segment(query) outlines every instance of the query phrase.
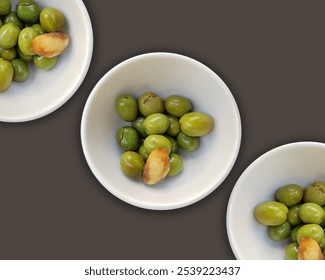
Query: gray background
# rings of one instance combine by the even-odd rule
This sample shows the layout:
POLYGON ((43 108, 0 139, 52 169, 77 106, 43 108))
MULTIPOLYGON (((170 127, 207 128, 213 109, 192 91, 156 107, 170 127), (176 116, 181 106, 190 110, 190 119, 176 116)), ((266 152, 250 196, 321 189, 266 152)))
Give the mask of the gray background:
POLYGON ((259 156, 270 149, 290 142, 307 140, 324 141, 324 104, 325 98, 324 83, 325 19, 324 15, 325 1, 249 1, 214 1, 167 0, 163 1, 127 0, 116 1, 84 0, 92 21, 94 36, 94 52, 89 71, 81 87, 67 103, 52 114, 37 120, 24 123, 0 123, 0 223, 0 259, 234 259, 227 237, 225 217, 228 200, 234 184, 248 165, 259 156), (80 141, 80 121, 84 105, 92 89, 101 77, 115 65, 132 56, 153 51, 169 51, 189 56, 205 64, 218 74, 230 88, 240 109, 243 132, 241 149, 235 166, 223 184, 209 196, 193 205, 178 210, 159 212, 137 208, 117 199, 102 187, 91 172, 84 158, 80 141))

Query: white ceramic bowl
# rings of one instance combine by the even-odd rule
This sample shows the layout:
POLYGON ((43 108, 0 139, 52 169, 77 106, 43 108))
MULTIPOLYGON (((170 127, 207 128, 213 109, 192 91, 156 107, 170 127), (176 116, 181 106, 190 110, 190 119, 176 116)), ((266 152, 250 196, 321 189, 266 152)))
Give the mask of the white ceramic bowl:
MULTIPOLYGON (((0 93, 0 121, 9 122, 22 122, 37 119, 46 115, 52 112, 64 104, 77 90, 83 81, 89 67, 91 60, 93 48, 93 35, 91 23, 88 13, 82 0, 60 0, 54 1, 48 0, 35 1, 41 9, 47 6, 56 8, 64 14, 66 23, 65 31, 69 34, 70 38, 69 46, 61 56, 55 67, 48 71, 35 70, 34 64, 30 66, 30 76, 28 80, 21 83, 13 82, 8 90, 0 93)), ((12 8, 14 11, 18 0, 12 0, 12 8)))
POLYGON ((284 260, 284 248, 290 242, 287 240, 279 242, 270 240, 267 234, 267 227, 256 222, 254 215, 254 210, 255 206, 262 202, 274 199, 277 188, 287 184, 295 183, 304 187, 317 180, 325 180, 325 144, 314 142, 298 142, 285 145, 275 148, 256 159, 243 173, 238 180, 231 194, 227 211, 227 230, 230 244, 236 258, 243 260, 284 260))
POLYGON ((218 187, 227 176, 234 164, 238 154, 241 138, 241 125, 239 112, 235 101, 229 89, 219 77, 208 68, 199 62, 186 56, 169 53, 149 53, 130 58, 111 69, 95 86, 88 99, 84 109, 81 125, 81 137, 83 150, 87 161, 93 173, 104 187, 117 197, 130 204, 143 208, 158 210, 165 210, 183 207, 193 203, 205 197, 218 187), (193 102, 194 110, 206 112, 214 118, 215 126, 212 132, 201 139, 201 146, 195 153, 183 153, 184 169, 181 174, 172 178, 168 178, 156 186, 148 187, 140 180, 133 180, 123 174, 119 163, 122 152, 116 142, 116 132, 119 128, 127 123, 120 121, 115 111, 115 100, 121 93, 129 93, 138 96, 146 91, 152 91, 164 98, 172 94, 182 95, 189 98, 193 102))

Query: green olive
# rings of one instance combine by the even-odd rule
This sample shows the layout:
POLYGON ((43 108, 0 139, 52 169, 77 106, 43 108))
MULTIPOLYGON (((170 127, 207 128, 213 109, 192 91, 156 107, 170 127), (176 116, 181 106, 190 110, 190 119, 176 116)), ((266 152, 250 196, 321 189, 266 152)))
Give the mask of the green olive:
POLYGON ((297 236, 297 242, 299 243, 301 238, 304 237, 310 237, 312 238, 319 243, 320 243, 324 235, 324 231, 322 227, 317 224, 306 224, 304 225, 298 229, 296 236, 297 236))
POLYGON ((199 137, 194 137, 188 136, 185 134, 181 132, 180 132, 177 137, 176 139, 179 147, 183 150, 187 152, 191 152, 195 151, 199 148, 200 144, 200 140, 199 137))
POLYGON ((207 114, 200 112, 192 112, 185 114, 181 117, 179 121, 181 126, 181 131, 186 135, 194 137, 203 136, 209 133, 212 129, 214 125, 214 122, 212 117, 207 114))
POLYGON ((192 104, 190 100, 189 99, 182 96, 176 95, 170 95, 165 99, 164 104, 166 111, 170 114, 177 117, 181 117, 192 110, 192 104))
POLYGON ((45 7, 40 13, 39 19, 42 26, 46 32, 63 32, 64 30, 65 21, 62 12, 54 8, 50 7, 45 7))
POLYGON ((305 223, 317 224, 321 224, 325 216, 325 213, 323 208, 319 205, 315 203, 309 202, 302 204, 299 209, 299 216, 301 220, 305 223))
POLYGON ((297 231, 305 224, 301 224, 294 226, 291 231, 289 238, 291 242, 297 242, 297 231))
POLYGON ((5 24, 0 28, 0 47, 2 47, 6 49, 12 48, 16 46, 18 38, 20 33, 20 29, 13 23, 11 22, 9 22, 5 24))
POLYGON ((38 69, 46 71, 52 69, 56 64, 58 60, 59 56, 55 56, 50 58, 37 55, 34 55, 33 60, 34 64, 38 69))
POLYGON ((168 139, 171 143, 172 146, 171 151, 173 153, 175 153, 178 149, 178 145, 177 140, 169 135, 165 134, 164 135, 167 139, 168 137, 168 139))
POLYGON ((303 196, 303 188, 300 186, 296 184, 291 184, 280 187, 276 192, 276 199, 283 203, 288 207, 294 205, 298 203, 302 200, 303 196))
POLYGON ((0 16, 4 16, 10 13, 12 7, 11 2, 10 0, 0 0, 0 16))
POLYGON ((145 118, 146 117, 140 116, 139 116, 131 123, 131 127, 132 127, 137 130, 137 131, 141 138, 146 138, 148 135, 145 131, 142 125, 145 118))
POLYGON ((12 64, 14 72, 13 79, 13 80, 18 82, 22 82, 28 79, 29 75, 29 71, 28 64, 24 61, 21 59, 15 59, 11 62, 12 64))
POLYGON ((13 11, 9 13, 9 14, 4 17, 3 22, 5 24, 11 22, 15 24, 19 29, 23 29, 24 28, 24 24, 18 17, 16 12, 13 11))
POLYGON ((287 219, 287 214, 289 210, 288 210, 287 206, 280 202, 274 201, 268 201, 260 204, 255 207, 254 212, 255 217, 258 222, 264 225, 271 226, 275 226, 283 224, 287 219))
POLYGON ((128 151, 133 150, 133 151, 137 150, 140 146, 140 138, 137 132, 134 128, 126 126, 119 128, 116 134, 116 140, 119 145, 124 151, 128 151))
POLYGON ((163 99, 154 93, 152 92, 144 92, 138 99, 138 104, 139 110, 142 115, 146 117, 152 114, 157 113, 164 113, 165 110, 164 105, 163 99))
POLYGON ((34 55, 27 55, 23 53, 20 49, 18 45, 17 44, 16 49, 17 53, 19 58, 20 58, 26 62, 30 62, 34 60, 33 59, 34 55))
POLYGON ((297 242, 293 242, 293 243, 288 244, 285 249, 285 259, 288 260, 298 260, 298 250, 299 246, 297 242))
POLYGON ((16 48, 5 49, 1 47, 0 48, 0 52, 1 58, 5 59, 6 60, 10 61, 14 60, 17 56, 17 53, 16 48))
POLYGON ((135 120, 138 114, 138 110, 137 101, 135 97, 129 94, 121 94, 115 101, 115 109, 119 117, 124 121, 131 122, 135 120))
POLYGON ((146 150, 143 144, 139 147, 138 152, 142 157, 144 160, 145 162, 149 156, 150 153, 146 150))
POLYGON ((325 234, 320 241, 319 244, 319 245, 322 251, 325 249, 325 234))
POLYGON ((22 21, 32 24, 37 22, 38 21, 40 12, 39 9, 38 5, 32 0, 19 0, 16 6, 16 11, 17 15, 22 21))
POLYGON ((11 62, 5 60, 1 58, 0 59, 0 91, 5 91, 11 84, 13 77, 13 68, 11 62))
POLYGON ((38 33, 31 27, 25 27, 24 30, 23 28, 19 34, 18 41, 19 50, 20 48, 21 52, 27 55, 34 55, 34 54, 31 49, 31 44, 34 38, 38 36, 38 33))
POLYGON ((179 118, 176 117, 171 115, 167 115, 169 122, 169 126, 166 132, 168 134, 171 136, 176 137, 180 132, 180 127, 179 118))
POLYGON ((145 139, 143 144, 144 144, 145 149, 150 153, 158 148, 166 148, 169 154, 170 154, 172 146, 170 141, 169 140, 169 139, 162 135, 157 135, 153 134, 155 135, 150 135, 145 139))
MULTIPOLYGON (((324 218, 320 225, 325 229, 325 218, 324 218)), ((322 206, 322 207, 325 213, 325 206, 322 206)))
POLYGON ((131 151, 125 151, 120 157, 120 164, 123 172, 127 175, 132 177, 136 177, 140 178, 142 175, 143 170, 145 162, 144 161, 142 157, 137 152, 131 151))
POLYGON ((178 154, 172 153, 170 155, 170 169, 168 173, 167 174, 168 177, 170 177, 178 175, 183 169, 183 162, 182 158, 178 154))
POLYGON ((169 121, 167 116, 161 113, 155 113, 146 117, 144 121, 143 122, 142 126, 147 134, 149 135, 156 134, 164 134, 167 130, 169 126, 169 121))
POLYGON ((289 211, 287 215, 287 219, 289 223, 293 226, 295 226, 301 223, 301 220, 299 216, 299 211, 301 204, 297 204, 289 207, 289 211))
POLYGON ((291 231, 291 227, 290 223, 286 221, 282 224, 277 226, 269 226, 268 229, 268 234, 269 238, 276 241, 280 241, 285 239, 289 237, 291 231))
POLYGON ((312 185, 305 188, 304 192, 304 196, 303 198, 305 202, 313 202, 318 204, 322 206, 325 205, 325 183, 321 181, 317 181, 312 184, 312 185))
POLYGON ((37 23, 36 23, 31 26, 35 31, 36 31, 38 35, 42 35, 42 34, 46 33, 46 32, 42 26, 41 24, 37 23))

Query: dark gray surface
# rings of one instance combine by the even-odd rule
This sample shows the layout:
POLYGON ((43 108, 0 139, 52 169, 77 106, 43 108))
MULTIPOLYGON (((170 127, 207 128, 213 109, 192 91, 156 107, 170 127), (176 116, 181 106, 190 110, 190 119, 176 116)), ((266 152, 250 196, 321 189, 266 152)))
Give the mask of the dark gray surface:
POLYGON ((325 141, 324 110, 325 92, 324 88, 325 42, 324 31, 325 19, 323 14, 325 3, 321 1, 192 1, 186 0, 168 1, 118 1, 84 0, 92 21, 94 33, 94 50, 92 63, 83 84, 71 99, 57 111, 39 120, 17 124, 0 123, 0 168, 1 172, 0 199, 1 240, 0 259, 234 259, 227 237, 226 226, 226 208, 231 191, 238 178, 248 165, 259 156, 270 149, 290 142, 308 140, 325 141), (120 201, 103 188, 90 171, 83 155, 80 140, 80 121, 84 105, 93 87, 106 72, 120 62, 135 55, 153 51, 168 51, 187 55, 204 63, 219 75, 230 88, 240 109, 243 131, 242 144, 238 159, 232 171, 220 187, 210 195, 196 204, 177 210, 161 212, 140 209, 120 201))

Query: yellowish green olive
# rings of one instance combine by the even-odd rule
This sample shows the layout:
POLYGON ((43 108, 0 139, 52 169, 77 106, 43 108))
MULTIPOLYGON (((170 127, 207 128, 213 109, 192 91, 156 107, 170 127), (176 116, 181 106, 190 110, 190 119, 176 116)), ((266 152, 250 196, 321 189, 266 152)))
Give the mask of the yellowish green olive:
POLYGON ((24 22, 32 24, 37 22, 39 18, 39 13, 40 13, 38 5, 32 0, 19 0, 16 6, 16 8, 17 16, 24 22))
POLYGON ((299 216, 299 211, 301 204, 297 204, 289 207, 289 211, 287 215, 287 221, 293 226, 295 226, 301 223, 302 222, 299 216))
POLYGON ((183 169, 183 160, 180 155, 179 155, 175 153, 171 153, 170 156, 170 169, 168 173, 167 174, 168 177, 172 177, 178 175, 183 169))
POLYGON ((271 226, 275 226, 283 224, 287 219, 287 214, 289 210, 288 210, 287 206, 280 202, 274 201, 268 201, 260 204, 255 207, 254 212, 255 217, 258 222, 264 225, 271 226))
POLYGON ((180 118, 179 122, 181 127, 181 131, 185 134, 189 136, 197 137, 206 135, 207 134, 211 131, 214 125, 214 123, 213 119, 210 115, 200 112, 191 112, 186 114, 185 114, 180 118))
POLYGON ((11 62, 14 70, 13 80, 19 82, 23 82, 27 80, 29 76, 29 68, 27 63, 21 59, 17 58, 18 59, 15 59, 11 62))
POLYGON ((288 260, 298 260, 298 250, 299 246, 297 242, 293 242, 289 244, 288 244, 285 249, 285 259, 288 260))
POLYGON ((320 241, 319 244, 319 245, 322 251, 325 249, 325 234, 320 241))
POLYGON ((18 17, 16 12, 14 11, 11 12, 4 17, 3 22, 5 24, 11 22, 15 24, 19 29, 23 29, 24 28, 24 24, 18 17))
POLYGON ((269 238, 276 241, 280 241, 285 239, 288 237, 289 237, 291 230, 291 226, 289 222, 287 221, 286 220, 283 224, 276 226, 269 226, 268 229, 268 234, 269 238))
POLYGON ((144 121, 143 122, 142 126, 147 134, 149 135, 156 134, 164 134, 167 130, 169 126, 169 121, 167 116, 161 113, 155 113, 146 117, 144 121))
POLYGON ((34 38, 38 36, 38 34, 34 28, 30 27, 26 27, 19 33, 18 42, 18 46, 22 53, 23 53, 26 55, 34 55, 34 54, 31 49, 31 44, 34 38))
POLYGON ((138 133, 141 138, 146 138, 148 135, 144 129, 142 125, 145 118, 146 117, 140 116, 139 116, 131 123, 131 127, 132 127, 137 130, 138 133))
POLYGON ((169 126, 166 132, 169 135, 173 137, 176 137, 180 132, 181 131, 180 128, 179 118, 168 114, 167 116, 169 121, 169 126))
POLYGON ((10 13, 12 7, 11 2, 10 0, 0 0, 0 16, 4 16, 10 13))
POLYGON ((305 202, 313 202, 318 204, 322 206, 325 205, 325 182, 320 181, 316 181, 311 185, 305 188, 304 192, 304 196, 303 198, 305 202))
POLYGON ((36 31, 38 35, 42 35, 42 34, 46 33, 46 32, 42 26, 41 24, 37 23, 33 24, 31 27, 36 31))
POLYGON ((299 212, 298 213, 300 218, 304 223, 317 224, 321 224, 323 220, 325 217, 325 213, 323 208, 319 205, 315 203, 311 202, 305 202, 307 203, 303 203, 299 208, 299 212))
POLYGON ((152 92, 144 92, 138 99, 138 104, 139 110, 142 115, 146 117, 152 114, 157 113, 164 113, 165 110, 164 105, 163 99, 159 96, 152 92))
POLYGON ((170 143, 169 139, 162 135, 158 135, 152 134, 154 135, 150 135, 145 139, 143 144, 146 150, 150 153, 158 148, 166 148, 169 154, 171 152, 172 146, 171 141, 170 143))
POLYGON ((324 236, 324 232, 323 228, 320 225, 316 224, 304 224, 303 226, 299 228, 296 234, 297 242, 299 243, 302 237, 308 237, 312 238, 319 243, 320 243, 322 239, 324 236))
POLYGON ((134 150, 132 151, 138 150, 138 149, 140 146, 140 138, 137 132, 134 128, 127 126, 126 126, 119 128, 116 134, 116 140, 119 145, 123 150, 127 151, 134 150))
POLYGON ((167 134, 164 134, 165 137, 170 141, 172 146, 171 151, 171 153, 173 153, 177 152, 178 148, 178 144, 176 139, 167 134))
POLYGON ((195 137, 189 136, 185 134, 182 132, 180 132, 177 136, 177 141, 178 147, 187 152, 193 152, 197 150, 199 148, 200 144, 200 139, 199 137, 195 137))
POLYGON ((166 111, 170 114, 177 117, 180 117, 189 112, 192 110, 192 105, 191 101, 187 98, 179 95, 170 95, 165 99, 164 104, 166 111))
POLYGON ((302 200, 303 196, 303 189, 300 185, 294 184, 291 184, 280 187, 276 192, 276 199, 283 203, 287 206, 289 207, 298 203, 302 200))
POLYGON ((50 7, 45 7, 40 13, 39 19, 42 26, 46 32, 62 32, 64 31, 65 21, 62 12, 54 8, 50 7))
POLYGON ((137 101, 135 97, 129 94, 121 94, 115 101, 115 109, 119 117, 124 121, 128 122, 132 122, 137 118, 138 112, 138 108, 137 101))
POLYGON ((304 224, 302 223, 293 227, 290 234, 289 239, 292 242, 297 242, 297 232, 304 224))
POLYGON ((1 58, 0 59, 0 90, 1 92, 6 90, 7 89, 8 89, 11 84, 13 77, 13 68, 11 62, 5 60, 1 58))
POLYGON ((16 48, 5 49, 1 47, 0 48, 0 54, 1 58, 2 58, 6 60, 10 61, 14 60, 17 56, 17 53, 16 48))
POLYGON ((20 58, 26 62, 30 62, 33 61, 33 56, 35 55, 27 55, 23 53, 20 49, 18 45, 17 44, 16 49, 17 53, 19 58, 20 58))
POLYGON ((33 58, 34 65, 40 70, 44 70, 46 71, 52 69, 56 64, 58 60, 59 56, 56 56, 49 58, 37 55, 34 55, 33 58))
POLYGON ((0 47, 7 49, 15 47, 17 43, 19 34, 20 34, 20 30, 14 23, 10 22, 9 22, 5 24, 0 28, 0 47))
POLYGON ((144 161, 140 154, 134 151, 125 151, 120 157, 120 164, 123 172, 127 175, 133 177, 139 177, 139 179, 142 175, 143 170, 145 162, 144 161))
POLYGON ((142 156, 142 157, 144 160, 145 162, 149 156, 150 153, 146 150, 143 144, 139 147, 138 153, 142 156))

